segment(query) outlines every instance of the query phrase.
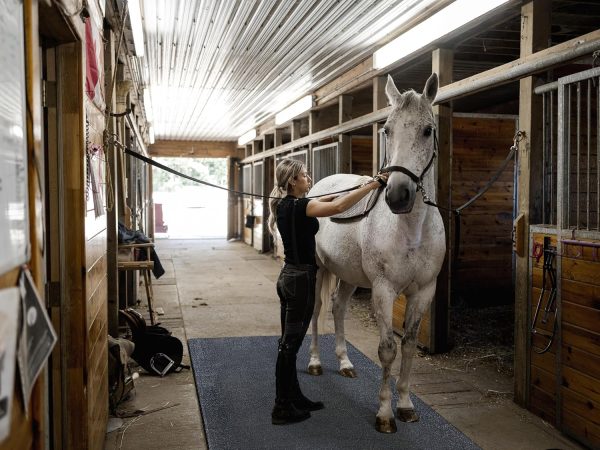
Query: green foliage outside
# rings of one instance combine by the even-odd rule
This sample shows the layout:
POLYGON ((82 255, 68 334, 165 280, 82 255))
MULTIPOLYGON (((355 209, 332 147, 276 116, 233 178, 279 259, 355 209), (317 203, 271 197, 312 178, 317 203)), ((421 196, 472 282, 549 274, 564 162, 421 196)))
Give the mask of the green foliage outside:
MULTIPOLYGON (((158 162, 168 167, 178 171, 186 175, 220 186, 227 187, 227 167, 225 158, 153 158, 158 162)), ((153 183, 155 192, 173 192, 184 186, 202 186, 202 185, 158 168, 153 168, 153 183)))

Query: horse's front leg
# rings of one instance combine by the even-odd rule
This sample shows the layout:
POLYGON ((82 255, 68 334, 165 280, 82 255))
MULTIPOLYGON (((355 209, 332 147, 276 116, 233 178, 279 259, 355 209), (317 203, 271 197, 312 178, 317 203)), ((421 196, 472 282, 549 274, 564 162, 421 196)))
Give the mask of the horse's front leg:
POLYGON ((376 427, 377 431, 385 433, 395 433, 397 429, 391 403, 392 397, 392 391, 390 386, 391 368, 397 353, 397 346, 394 338, 392 324, 392 308, 396 293, 387 282, 382 282, 373 285, 372 296, 373 305, 380 332, 380 340, 378 348, 378 353, 382 368, 383 373, 379 396, 380 405, 376 418, 376 427))
POLYGON ((422 316, 429 306, 432 300, 435 290, 435 278, 431 283, 417 292, 407 295, 407 303, 405 316, 404 333, 401 342, 401 363, 399 376, 396 385, 399 395, 399 399, 397 407, 397 415, 398 419, 404 422, 414 422, 420 420, 414 409, 414 406, 410 398, 409 385, 409 378, 417 343, 417 337, 422 316))
POLYGON ((323 372, 320 360, 318 338, 318 319, 322 305, 321 293, 323 282, 323 275, 326 269, 322 268, 316 272, 315 303, 312 319, 312 337, 310 347, 310 358, 308 368, 308 373, 312 375, 322 375, 323 372))
POLYGON ((344 323, 348 300, 357 287, 340 280, 339 286, 336 294, 333 298, 333 303, 332 310, 334 321, 336 347, 335 351, 339 362, 339 373, 345 377, 356 378, 356 372, 353 365, 348 358, 345 334, 344 323))

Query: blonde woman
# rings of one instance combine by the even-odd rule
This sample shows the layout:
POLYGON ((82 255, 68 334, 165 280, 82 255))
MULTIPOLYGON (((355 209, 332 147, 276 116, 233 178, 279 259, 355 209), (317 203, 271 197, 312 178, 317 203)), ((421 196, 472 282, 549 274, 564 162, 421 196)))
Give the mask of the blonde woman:
MULTIPOLYGON (((310 412, 324 408, 324 403, 311 401, 302 394, 297 378, 296 365, 296 356, 307 331, 314 307, 316 274, 317 270, 315 251, 315 235, 320 227, 317 217, 328 217, 345 211, 355 204, 369 192, 382 186, 376 178, 343 196, 330 195, 314 199, 305 198, 306 193, 310 190, 312 181, 303 163, 293 159, 283 159, 276 168, 275 186, 271 194, 270 207, 269 229, 273 236, 279 231, 284 245, 285 263, 277 282, 277 292, 280 299, 282 333, 279 343, 276 367, 276 399, 272 414, 272 423, 278 425, 303 421, 310 417, 310 412)), ((387 175, 377 177, 387 181, 387 175)))

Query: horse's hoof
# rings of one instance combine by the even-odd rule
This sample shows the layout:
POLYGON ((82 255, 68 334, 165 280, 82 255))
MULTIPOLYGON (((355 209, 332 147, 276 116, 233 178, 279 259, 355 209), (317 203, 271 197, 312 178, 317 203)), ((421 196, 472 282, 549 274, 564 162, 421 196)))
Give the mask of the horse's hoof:
POLYGON ((357 376, 357 374, 354 368, 342 368, 344 369, 340 369, 339 372, 342 376, 350 378, 356 378, 357 376))
POLYGON ((396 433, 397 431, 397 427, 394 418, 388 419, 383 419, 379 417, 376 417, 376 429, 378 432, 391 434, 392 433, 396 433))
POLYGON ((308 373, 311 375, 315 376, 319 376, 323 374, 323 371, 321 365, 313 365, 308 367, 308 373))
POLYGON ((418 416, 413 408, 397 408, 397 417, 400 421, 408 423, 412 422, 416 422, 419 421, 419 416, 418 416))

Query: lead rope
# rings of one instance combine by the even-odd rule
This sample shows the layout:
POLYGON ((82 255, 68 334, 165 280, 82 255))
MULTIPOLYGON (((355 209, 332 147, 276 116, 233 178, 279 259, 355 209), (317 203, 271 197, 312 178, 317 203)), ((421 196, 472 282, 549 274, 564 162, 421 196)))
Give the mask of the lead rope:
MULTIPOLYGON (((178 176, 185 178, 200 184, 227 191, 236 194, 269 199, 276 199, 280 200, 284 197, 274 197, 266 195, 252 193, 230 189, 204 181, 182 173, 155 161, 131 150, 116 140, 112 140, 113 144, 122 148, 125 153, 146 163, 178 176)), ((345 189, 316 196, 307 196, 309 199, 349 192, 358 189, 363 186, 362 184, 345 189)), ((380 183, 382 187, 385 186, 385 182, 377 176, 372 178, 380 183)))
POLYGON ((418 189, 422 192, 424 204, 436 207, 443 210, 452 212, 454 214, 455 226, 454 240, 455 244, 452 260, 453 264, 452 273, 456 273, 458 266, 458 259, 460 247, 460 241, 461 211, 471 205, 485 193, 497 180, 506 168, 508 164, 515 156, 518 149, 518 145, 525 135, 524 131, 517 131, 513 139, 513 143, 507 156, 502 164, 492 177, 477 193, 477 194, 462 205, 454 209, 441 206, 431 200, 421 183, 417 185, 418 189))

